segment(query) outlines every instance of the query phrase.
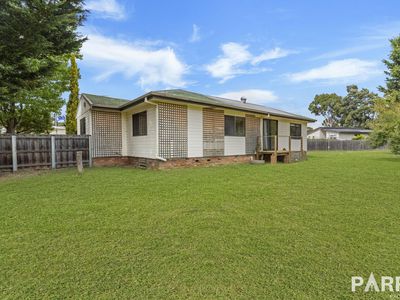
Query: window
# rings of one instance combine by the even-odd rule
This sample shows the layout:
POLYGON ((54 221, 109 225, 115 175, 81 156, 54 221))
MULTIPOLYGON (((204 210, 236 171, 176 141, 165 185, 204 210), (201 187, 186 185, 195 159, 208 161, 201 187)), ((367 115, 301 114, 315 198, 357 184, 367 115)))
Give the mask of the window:
POLYGON ((300 139, 302 135, 301 130, 301 124, 290 124, 290 135, 293 139, 294 138, 300 139))
POLYGON ((134 114, 132 116, 132 120, 133 136, 143 136, 147 135, 147 111, 145 111, 140 113, 134 114))
POLYGON ((86 120, 87 119, 84 118, 80 119, 80 135, 86 135, 86 120))
POLYGON ((243 117, 229 116, 225 116, 225 136, 245 136, 245 118, 243 117))

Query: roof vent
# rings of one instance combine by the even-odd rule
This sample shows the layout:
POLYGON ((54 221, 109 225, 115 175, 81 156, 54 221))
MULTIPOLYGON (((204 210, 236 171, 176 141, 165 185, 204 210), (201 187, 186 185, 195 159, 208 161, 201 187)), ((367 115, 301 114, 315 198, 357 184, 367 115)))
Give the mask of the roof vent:
POLYGON ((242 96, 240 100, 242 103, 246 103, 247 99, 247 98, 242 96))

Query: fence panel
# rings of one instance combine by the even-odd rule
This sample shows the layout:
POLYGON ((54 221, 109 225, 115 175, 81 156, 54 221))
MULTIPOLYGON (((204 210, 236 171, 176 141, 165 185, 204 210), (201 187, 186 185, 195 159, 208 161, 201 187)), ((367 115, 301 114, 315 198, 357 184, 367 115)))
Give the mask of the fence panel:
MULTIPOLYGON (((308 151, 353 151, 370 150, 374 149, 367 140, 345 140, 323 139, 308 139, 307 142, 308 151)), ((382 147, 378 149, 385 149, 388 147, 382 147)))
POLYGON ((60 135, 19 135, 15 136, 7 135, 2 135, 0 138, 0 171, 9 171, 26 168, 61 168, 65 167, 76 166, 76 151, 82 151, 83 164, 89 166, 91 161, 90 140, 90 136, 60 135), (13 160, 13 154, 16 159, 13 160), (15 152, 12 151, 14 147, 15 152))

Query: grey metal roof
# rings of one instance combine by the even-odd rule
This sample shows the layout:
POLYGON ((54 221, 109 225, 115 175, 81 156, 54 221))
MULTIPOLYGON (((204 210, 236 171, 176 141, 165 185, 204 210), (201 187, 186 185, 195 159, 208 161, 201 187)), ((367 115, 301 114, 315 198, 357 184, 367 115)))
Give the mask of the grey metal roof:
MULTIPOLYGON (((180 89, 167 90, 153 91, 127 102, 122 99, 116 99, 121 101, 119 106, 110 106, 110 108, 118 108, 120 111, 143 102, 146 97, 149 101, 153 97, 159 97, 171 100, 177 100, 192 103, 207 105, 238 110, 262 114, 271 114, 269 115, 301 120, 303 120, 314 123, 315 119, 273 108, 256 104, 248 103, 244 103, 240 101, 223 98, 214 96, 210 96, 180 89)), ((115 98, 106 97, 102 96, 102 98, 106 98, 115 99, 115 98)), ((251 102, 251 98, 247 100, 251 102)), ((103 103, 101 107, 105 107, 103 103)))
POLYGON ((370 133, 373 131, 369 129, 358 128, 354 128, 338 127, 319 127, 311 131, 310 132, 310 133, 319 130, 326 131, 330 131, 346 133, 354 133, 359 134, 366 133, 370 133))

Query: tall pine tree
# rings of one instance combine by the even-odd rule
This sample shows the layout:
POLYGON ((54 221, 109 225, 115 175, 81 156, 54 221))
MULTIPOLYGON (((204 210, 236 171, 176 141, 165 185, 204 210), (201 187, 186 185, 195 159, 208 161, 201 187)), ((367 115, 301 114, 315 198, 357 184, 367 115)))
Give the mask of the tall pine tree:
POLYGON ((77 126, 76 115, 79 102, 79 88, 78 81, 80 78, 79 70, 76 61, 76 57, 73 53, 71 56, 70 77, 70 91, 69 100, 67 104, 66 126, 66 130, 67 134, 77 134, 77 126))

